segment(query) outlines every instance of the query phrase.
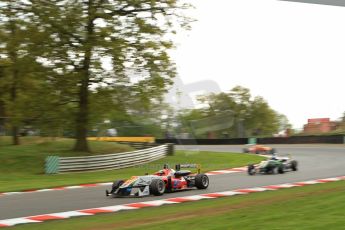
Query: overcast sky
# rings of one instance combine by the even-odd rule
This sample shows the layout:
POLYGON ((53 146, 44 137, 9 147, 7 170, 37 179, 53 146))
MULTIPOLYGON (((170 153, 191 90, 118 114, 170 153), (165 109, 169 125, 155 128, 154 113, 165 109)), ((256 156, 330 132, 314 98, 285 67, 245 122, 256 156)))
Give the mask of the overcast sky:
POLYGON ((339 7, 267 0, 195 0, 193 5, 197 8, 190 12, 198 21, 194 23, 191 31, 179 35, 177 50, 173 52, 173 57, 177 63, 179 77, 187 84, 205 80, 213 80, 218 83, 222 91, 227 91, 237 85, 241 85, 250 89, 253 96, 263 96, 273 109, 286 115, 295 128, 300 128, 306 123, 308 118, 328 117, 332 119, 338 119, 345 110, 345 7, 339 7))

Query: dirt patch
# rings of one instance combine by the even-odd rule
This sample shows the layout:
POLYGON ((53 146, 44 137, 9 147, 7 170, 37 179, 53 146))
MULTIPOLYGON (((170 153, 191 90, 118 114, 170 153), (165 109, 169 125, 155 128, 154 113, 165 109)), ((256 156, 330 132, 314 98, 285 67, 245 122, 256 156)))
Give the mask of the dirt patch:
POLYGON ((182 211, 173 214, 169 213, 153 217, 148 217, 140 219, 133 219, 125 221, 121 221, 116 223, 106 224, 100 224, 91 228, 86 228, 89 230, 105 230, 120 229, 124 229, 143 226, 152 225, 162 224, 167 222, 186 219, 198 217, 200 218, 214 216, 235 211, 252 207, 268 205, 285 201, 294 200, 306 197, 315 196, 340 191, 344 191, 344 188, 338 187, 340 188, 333 188, 320 190, 309 192, 299 192, 287 195, 283 195, 278 197, 274 197, 262 198, 254 200, 246 201, 230 205, 228 204, 213 205, 208 207, 200 208, 193 214, 190 210, 182 211))

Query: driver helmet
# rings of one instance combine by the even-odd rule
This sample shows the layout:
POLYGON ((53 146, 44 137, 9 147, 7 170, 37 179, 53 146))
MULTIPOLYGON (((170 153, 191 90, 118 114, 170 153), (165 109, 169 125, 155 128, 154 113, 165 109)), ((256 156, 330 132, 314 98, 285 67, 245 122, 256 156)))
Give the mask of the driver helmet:
POLYGON ((275 156, 273 156, 269 159, 272 160, 277 160, 279 159, 275 156))
POLYGON ((160 170, 155 174, 161 176, 165 175, 165 170, 160 170))

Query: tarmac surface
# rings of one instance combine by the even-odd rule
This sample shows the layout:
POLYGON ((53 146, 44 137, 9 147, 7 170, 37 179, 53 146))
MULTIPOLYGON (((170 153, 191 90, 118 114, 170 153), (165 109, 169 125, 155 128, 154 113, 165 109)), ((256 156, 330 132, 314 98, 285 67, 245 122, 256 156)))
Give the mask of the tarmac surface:
MULTIPOLYGON (((113 198, 105 196, 105 189, 109 189, 109 186, 103 186, 66 190, 18 194, 0 197, 0 220, 5 219, 67 211, 72 211, 81 209, 96 208, 100 207, 154 200, 159 199, 186 196, 207 193, 227 191, 236 189, 256 187, 277 184, 286 183, 340 176, 345 176, 345 145, 331 144, 321 144, 311 145, 268 145, 277 149, 278 155, 284 155, 289 154, 298 161, 299 165, 298 171, 275 175, 262 175, 248 176, 245 172, 209 176, 210 178, 210 185, 208 189, 204 190, 194 190, 165 194, 159 197, 152 196, 141 198, 113 198)), ((241 152, 243 147, 236 145, 207 145, 187 146, 176 146, 176 149, 192 150, 197 151, 241 152)))

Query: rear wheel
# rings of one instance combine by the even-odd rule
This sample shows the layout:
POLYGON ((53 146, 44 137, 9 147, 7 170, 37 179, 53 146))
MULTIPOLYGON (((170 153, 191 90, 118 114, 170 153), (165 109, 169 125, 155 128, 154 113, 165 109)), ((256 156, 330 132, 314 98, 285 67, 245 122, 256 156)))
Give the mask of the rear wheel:
POLYGON ((199 189, 206 189, 209 185, 209 179, 207 175, 203 174, 197 174, 195 177, 195 186, 199 189))
POLYGON ((150 191, 150 193, 156 196, 159 196, 164 194, 165 190, 165 184, 163 180, 159 179, 153 179, 149 187, 150 191))
POLYGON ((298 170, 297 165, 298 167, 298 164, 296 160, 292 160, 294 161, 291 161, 291 168, 293 171, 297 171, 298 170))

